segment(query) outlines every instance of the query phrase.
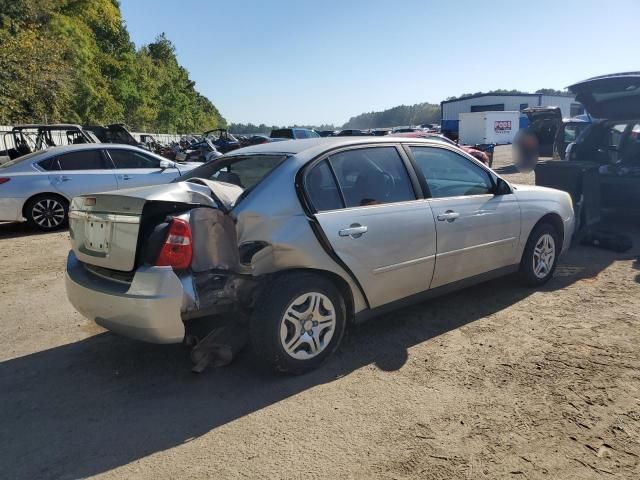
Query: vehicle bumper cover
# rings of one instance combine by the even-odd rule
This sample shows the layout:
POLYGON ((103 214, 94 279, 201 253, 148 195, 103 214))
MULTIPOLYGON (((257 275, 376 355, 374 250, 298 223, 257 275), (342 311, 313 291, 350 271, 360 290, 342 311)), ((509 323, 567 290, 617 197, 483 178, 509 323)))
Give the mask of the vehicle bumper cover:
POLYGON ((561 253, 565 253, 569 248, 572 242, 575 231, 575 217, 572 215, 567 218, 563 220, 564 228, 564 234, 563 245, 561 253))
POLYGON ((24 198, 0 198, 0 221, 23 221, 25 220, 22 214, 22 209, 24 202, 24 198))
POLYGON ((180 315, 184 294, 181 282, 170 267, 143 267, 136 272, 131 285, 105 279, 91 273, 78 261, 73 252, 68 255, 65 279, 67 295, 73 306, 84 316, 94 321, 99 325, 119 335, 147 342, 165 344, 182 342, 186 331, 180 315))

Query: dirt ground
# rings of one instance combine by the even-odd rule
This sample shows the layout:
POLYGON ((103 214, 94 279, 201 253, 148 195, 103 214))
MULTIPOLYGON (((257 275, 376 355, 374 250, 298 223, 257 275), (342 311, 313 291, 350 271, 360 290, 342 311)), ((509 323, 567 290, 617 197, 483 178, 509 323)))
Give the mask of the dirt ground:
MULTIPOLYGON (((552 281, 539 292, 521 287, 509 277, 392 313, 349 331, 337 355, 318 371, 301 377, 270 376, 254 369, 247 353, 230 366, 195 376, 183 347, 147 345, 108 334, 76 313, 66 300, 63 278, 64 263, 69 246, 68 233, 36 234, 17 224, 0 224, 0 479, 145 478, 220 478, 555 479, 640 478, 640 223, 617 225, 633 235, 634 249, 622 254, 577 245, 564 257, 552 281)), ((513 175, 508 146, 497 151, 495 169, 511 181, 533 182, 533 175, 513 175)))

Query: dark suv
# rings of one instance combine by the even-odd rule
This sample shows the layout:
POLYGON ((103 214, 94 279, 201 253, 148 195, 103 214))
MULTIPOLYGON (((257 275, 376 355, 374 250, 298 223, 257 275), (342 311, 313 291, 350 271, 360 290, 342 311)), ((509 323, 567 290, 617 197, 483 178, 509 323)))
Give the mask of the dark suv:
POLYGON ((595 77, 572 85, 569 90, 576 95, 576 100, 582 103, 590 114, 599 119, 583 131, 567 149, 566 158, 569 162, 592 162, 598 167, 600 190, 600 199, 602 206, 615 208, 632 206, 636 208, 640 207, 640 71, 595 77))
POLYGON ((317 138, 321 136, 314 131, 309 129, 301 128, 283 128, 279 129, 272 130, 270 134, 270 138, 275 139, 296 139, 317 138))

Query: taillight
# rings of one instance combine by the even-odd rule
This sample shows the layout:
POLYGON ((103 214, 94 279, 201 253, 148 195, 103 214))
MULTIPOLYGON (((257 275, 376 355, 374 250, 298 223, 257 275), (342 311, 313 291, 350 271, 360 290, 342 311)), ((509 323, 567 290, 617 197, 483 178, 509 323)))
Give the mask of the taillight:
POLYGON ((190 226, 188 222, 181 219, 175 218, 170 222, 169 231, 165 241, 155 263, 156 266, 170 266, 176 270, 180 270, 187 269, 191 264, 193 252, 192 243, 192 235, 190 226))
POLYGON ((12 179, 10 178, 4 177, 0 177, 0 184, 3 184, 8 182, 12 179))

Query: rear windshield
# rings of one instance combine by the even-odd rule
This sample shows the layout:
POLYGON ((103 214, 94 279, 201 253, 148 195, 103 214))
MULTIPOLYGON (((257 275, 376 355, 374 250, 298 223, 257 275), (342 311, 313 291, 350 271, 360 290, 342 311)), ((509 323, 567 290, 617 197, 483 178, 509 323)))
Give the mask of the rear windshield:
POLYGON ((176 181, 185 181, 191 178, 203 178, 211 180, 216 180, 237 185, 245 189, 245 198, 247 190, 251 189, 262 180, 281 163, 288 157, 279 153, 278 155, 258 155, 236 156, 225 158, 217 158, 208 162, 181 177, 176 181))
POLYGON ((0 164, 0 168, 6 168, 22 162, 33 158, 37 156, 42 155, 43 151, 39 150, 22 156, 12 160, 10 160, 4 163, 0 164))
POLYGON ((280 129, 278 130, 272 130, 270 136, 272 138, 287 138, 292 139, 294 138, 293 131, 290 129, 280 129))

